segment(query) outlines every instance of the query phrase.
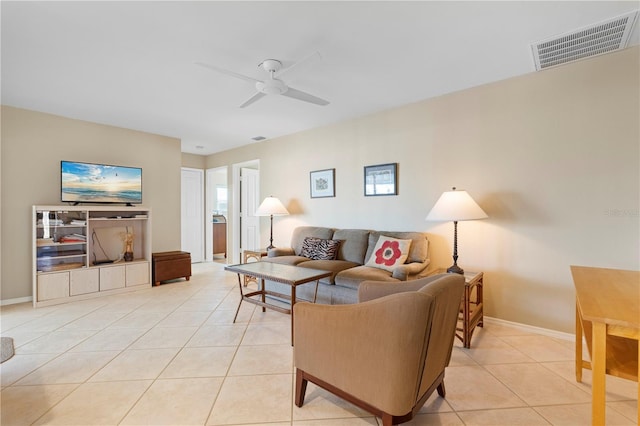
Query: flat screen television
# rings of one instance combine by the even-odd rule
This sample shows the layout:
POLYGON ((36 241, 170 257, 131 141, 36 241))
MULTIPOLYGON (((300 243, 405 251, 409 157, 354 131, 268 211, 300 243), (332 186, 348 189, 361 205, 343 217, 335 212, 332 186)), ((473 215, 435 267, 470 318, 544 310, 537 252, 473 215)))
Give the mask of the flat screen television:
POLYGON ((76 203, 123 203, 127 205, 142 204, 142 168, 87 163, 68 161, 61 161, 61 201, 76 203))

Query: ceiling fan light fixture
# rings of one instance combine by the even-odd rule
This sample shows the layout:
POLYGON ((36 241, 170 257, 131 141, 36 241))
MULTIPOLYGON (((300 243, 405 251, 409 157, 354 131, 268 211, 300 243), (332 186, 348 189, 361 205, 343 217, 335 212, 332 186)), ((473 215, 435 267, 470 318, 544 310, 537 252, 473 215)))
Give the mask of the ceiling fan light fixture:
POLYGON ((268 95, 279 95, 285 93, 288 89, 286 85, 280 80, 275 79, 271 79, 264 82, 256 82, 256 89, 260 92, 264 93, 268 95))

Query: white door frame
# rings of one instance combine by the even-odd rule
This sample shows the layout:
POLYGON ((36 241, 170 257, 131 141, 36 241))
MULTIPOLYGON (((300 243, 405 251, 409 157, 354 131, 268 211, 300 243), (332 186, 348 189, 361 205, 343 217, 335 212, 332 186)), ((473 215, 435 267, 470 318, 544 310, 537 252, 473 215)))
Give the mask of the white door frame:
POLYGON ((231 235, 228 235, 228 239, 231 239, 231 245, 232 247, 231 256, 226 256, 231 258, 231 263, 235 264, 240 263, 240 241, 238 237, 240 233, 240 169, 245 167, 256 168, 259 172, 260 160, 253 160, 232 165, 232 180, 231 203, 231 210, 229 215, 231 220, 231 235))

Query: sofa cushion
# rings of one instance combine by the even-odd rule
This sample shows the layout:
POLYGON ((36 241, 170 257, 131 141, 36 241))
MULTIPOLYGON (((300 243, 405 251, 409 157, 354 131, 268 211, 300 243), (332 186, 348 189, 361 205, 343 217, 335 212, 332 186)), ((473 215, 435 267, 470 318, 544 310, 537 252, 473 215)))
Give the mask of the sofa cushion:
POLYGON ((382 269, 365 266, 357 266, 338 273, 335 278, 335 285, 350 288, 354 290, 357 290, 361 282, 367 280, 381 281, 400 282, 400 280, 393 278, 391 272, 382 269))
POLYGON ((339 240, 320 239, 315 237, 305 237, 300 255, 313 260, 332 260, 336 259, 341 241, 339 240))
POLYGON ((367 250, 370 231, 359 229, 339 229, 334 231, 333 239, 343 241, 340 247, 337 259, 354 262, 362 266, 365 262, 365 255, 367 250))
POLYGON ((369 235, 368 248, 365 258, 367 262, 373 253, 376 244, 380 236, 383 235, 399 239, 411 239, 412 241, 408 256, 407 263, 416 262, 425 262, 428 257, 428 242, 426 233, 418 232, 377 231, 376 231, 372 231, 369 235))
POLYGON ((322 270, 329 271, 333 272, 330 277, 321 279, 320 282, 331 284, 335 284, 335 278, 336 274, 340 272, 354 267, 359 265, 357 263, 341 260, 310 260, 297 264, 297 266, 302 267, 322 270))
POLYGON ((365 265, 366 266, 381 268, 391 272, 399 265, 404 264, 408 257, 409 250, 412 240, 408 239, 398 239, 381 235, 378 239, 371 256, 365 265))
POLYGON ((305 237, 314 237, 322 239, 330 239, 333 237, 334 231, 332 228, 320 227, 306 226, 302 226, 294 229, 292 234, 291 241, 291 247, 293 248, 296 255, 301 255, 302 247, 305 237))

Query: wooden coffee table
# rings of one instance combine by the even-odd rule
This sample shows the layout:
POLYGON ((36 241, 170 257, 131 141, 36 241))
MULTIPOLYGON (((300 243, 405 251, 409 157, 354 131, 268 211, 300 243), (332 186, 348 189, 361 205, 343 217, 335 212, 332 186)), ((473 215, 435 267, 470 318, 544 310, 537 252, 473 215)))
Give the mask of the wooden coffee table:
POLYGON ((315 281, 316 285, 314 296, 314 304, 317 295, 318 281, 322 278, 330 276, 333 272, 267 262, 252 262, 254 263, 231 265, 225 266, 225 270, 237 273, 239 286, 241 297, 234 319, 235 322, 243 301, 251 303, 262 307, 264 313, 266 308, 291 315, 291 340, 293 346, 293 332, 294 322, 293 307, 296 302, 296 286, 315 281), (247 293, 243 293, 242 288, 242 280, 241 275, 247 275, 259 279, 259 287, 257 291, 247 293), (291 286, 291 296, 277 292, 271 291, 265 289, 265 280, 269 280, 289 285, 291 286), (267 295, 290 300, 290 308, 280 306, 267 302, 266 297, 267 295))

